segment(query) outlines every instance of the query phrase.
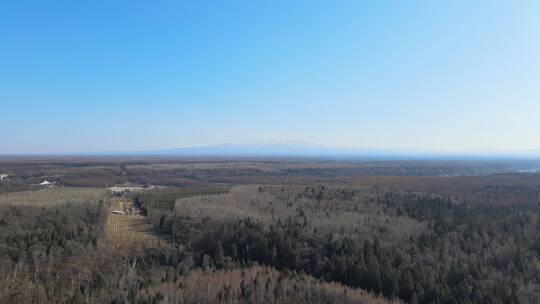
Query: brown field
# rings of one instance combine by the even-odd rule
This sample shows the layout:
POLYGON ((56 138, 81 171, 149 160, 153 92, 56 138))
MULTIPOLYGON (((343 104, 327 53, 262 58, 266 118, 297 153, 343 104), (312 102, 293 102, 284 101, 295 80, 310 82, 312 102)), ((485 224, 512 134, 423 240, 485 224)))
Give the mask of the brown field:
POLYGON ((61 205, 68 203, 93 203, 106 199, 105 189, 91 188, 70 188, 59 187, 55 188, 50 188, 33 191, 26 191, 9 193, 0 195, 0 204, 26 205, 45 206, 61 205))
POLYGON ((106 226, 106 236, 112 243, 115 248, 123 248, 125 249, 135 247, 158 247, 166 241, 155 235, 151 226, 147 224, 145 218, 141 216, 123 215, 109 213, 107 217, 106 226))
POLYGON ((140 214, 140 210, 134 207, 130 199, 123 197, 111 197, 108 201, 108 210, 106 223, 105 227, 107 239, 111 241, 113 246, 116 248, 149 247, 158 247, 167 242, 155 234, 155 230, 146 222, 146 218, 140 214), (111 210, 128 211, 130 214, 113 214, 111 210))

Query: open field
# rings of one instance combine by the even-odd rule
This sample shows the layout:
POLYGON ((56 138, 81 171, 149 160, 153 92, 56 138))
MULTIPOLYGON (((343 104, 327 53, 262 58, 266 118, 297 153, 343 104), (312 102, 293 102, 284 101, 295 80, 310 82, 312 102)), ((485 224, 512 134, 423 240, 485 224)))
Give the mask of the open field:
POLYGON ((147 247, 158 247, 165 244, 166 242, 163 236, 158 236, 155 230, 147 222, 145 216, 141 215, 142 211, 138 207, 133 205, 132 199, 122 196, 113 196, 108 199, 107 204, 107 218, 105 228, 106 237, 111 241, 112 245, 116 248, 123 249, 147 247), (112 211, 124 213, 122 214, 116 214, 112 211))
POLYGON ((106 236, 112 243, 115 248, 122 249, 128 249, 132 247, 158 247, 165 244, 167 241, 157 236, 155 232, 150 225, 148 225, 144 217, 140 216, 114 214, 110 213, 107 215, 106 226, 106 236))
POLYGON ((9 193, 0 195, 0 204, 26 205, 44 207, 58 205, 62 205, 68 203, 92 203, 97 202, 106 198, 105 189, 91 188, 79 188, 55 187, 53 188, 41 189, 33 191, 28 191, 9 193))

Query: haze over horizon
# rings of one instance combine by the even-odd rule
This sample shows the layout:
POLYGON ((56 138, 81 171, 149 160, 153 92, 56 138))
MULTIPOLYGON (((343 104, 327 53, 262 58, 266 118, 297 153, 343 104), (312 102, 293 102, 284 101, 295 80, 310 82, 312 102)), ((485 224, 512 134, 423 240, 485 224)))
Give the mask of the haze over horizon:
POLYGON ((333 147, 348 147, 414 151, 540 151, 538 136, 540 129, 540 2, 531 0, 517 3, 500 1, 457 1, 447 2, 413 1, 408 3, 344 1, 296 1, 285 3, 249 1, 180 3, 171 1, 144 2, 110 1, 82 2, 5 1, 0 4, 0 109, 0 154, 43 154, 112 151, 144 151, 262 141, 279 142, 299 141, 333 147))
POLYGON ((20 156, 25 157, 124 157, 189 157, 221 157, 230 158, 247 157, 264 158, 281 157, 334 159, 379 160, 492 160, 540 160, 540 150, 422 150, 391 148, 359 147, 349 146, 333 146, 297 141, 280 142, 274 141, 245 141, 237 143, 229 143, 201 146, 175 147, 159 149, 141 150, 115 150, 62 152, 46 153, 24 153, 12 154, 0 152, 0 157, 20 156))

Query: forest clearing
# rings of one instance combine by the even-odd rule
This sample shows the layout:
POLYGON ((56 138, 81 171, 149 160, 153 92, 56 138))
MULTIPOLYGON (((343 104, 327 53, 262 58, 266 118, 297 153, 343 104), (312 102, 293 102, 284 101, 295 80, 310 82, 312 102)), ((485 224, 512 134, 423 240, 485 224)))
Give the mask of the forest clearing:
POLYGON ((159 247, 166 241, 157 235, 151 225, 146 222, 146 217, 141 214, 141 210, 133 205, 132 201, 128 198, 122 197, 112 197, 109 201, 106 224, 106 233, 107 237, 112 243, 115 248, 121 248, 125 249, 133 247, 159 247), (112 213, 115 211, 120 213, 112 213))

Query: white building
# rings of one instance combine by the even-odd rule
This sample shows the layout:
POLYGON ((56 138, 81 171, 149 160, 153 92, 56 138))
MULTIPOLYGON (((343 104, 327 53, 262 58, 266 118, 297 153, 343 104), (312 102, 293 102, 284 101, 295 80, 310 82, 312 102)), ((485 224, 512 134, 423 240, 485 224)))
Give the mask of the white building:
POLYGON ((5 179, 8 179, 6 178, 10 175, 6 174, 1 174, 0 177, 0 181, 1 181, 5 179))
POLYGON ((57 182, 50 182, 46 180, 44 181, 38 185, 44 186, 48 186, 48 187, 52 186, 57 182))
POLYGON ((116 186, 107 188, 107 190, 113 193, 114 194, 120 195, 124 194, 128 192, 138 192, 143 191, 146 189, 142 186, 133 185, 130 185, 126 186, 116 186))

